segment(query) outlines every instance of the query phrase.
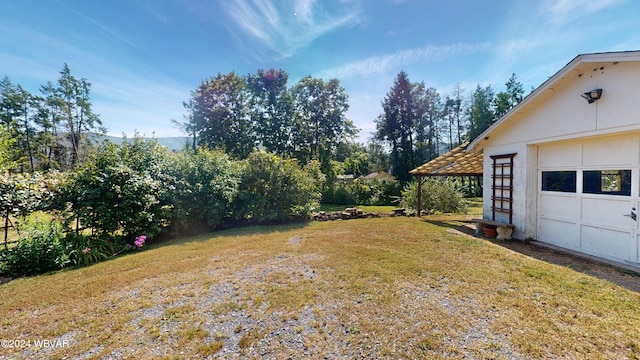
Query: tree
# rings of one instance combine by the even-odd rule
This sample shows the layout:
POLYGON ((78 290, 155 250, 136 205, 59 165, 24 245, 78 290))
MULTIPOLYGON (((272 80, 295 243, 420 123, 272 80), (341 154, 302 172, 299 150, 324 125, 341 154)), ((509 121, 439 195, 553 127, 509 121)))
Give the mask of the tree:
POLYGON ((6 75, 0 82, 0 124, 4 125, 6 132, 14 138, 13 147, 15 160, 17 166, 23 168, 27 160, 31 171, 34 171, 33 137, 34 130, 30 123, 30 109, 33 102, 33 96, 19 85, 14 85, 6 75))
POLYGON ((523 85, 518 81, 514 72, 506 83, 505 82, 506 89, 496 94, 495 98, 493 103, 494 107, 495 116, 496 120, 500 118, 516 105, 523 99, 524 95, 523 85))
POLYGON ((5 126, 2 124, 0 124, 0 175, 4 172, 8 171, 16 167, 16 163, 15 159, 17 156, 17 152, 14 147, 15 143, 15 139, 9 131, 5 130, 5 126))
POLYGON ((490 85, 483 88, 478 84, 471 97, 470 105, 467 109, 466 114, 468 116, 470 125, 469 130, 469 138, 474 139, 488 128, 493 123, 495 116, 492 107, 494 97, 494 93, 490 85))
POLYGON ((190 114, 193 129, 198 135, 199 143, 207 148, 223 150, 236 158, 245 158, 255 149, 256 139, 255 131, 248 113, 248 93, 245 79, 239 76, 234 72, 226 74, 219 73, 214 77, 203 81, 199 87, 192 92, 191 100, 185 104, 190 114))
POLYGON ((62 123, 69 149, 69 164, 71 168, 75 168, 81 157, 87 155, 85 148, 90 146, 90 141, 86 138, 86 133, 92 131, 96 131, 100 133, 105 133, 104 129, 100 127, 102 123, 98 116, 93 113, 90 98, 91 83, 86 78, 77 79, 71 73, 66 62, 60 72, 60 77, 57 82, 57 86, 52 86, 48 84, 43 89, 47 97, 47 101, 51 104, 57 113, 59 119, 62 123))
POLYGON ((294 126, 293 100, 287 88, 288 74, 283 70, 270 69, 266 71, 261 69, 255 74, 247 76, 247 82, 251 97, 251 115, 256 131, 257 139, 264 149, 282 156, 292 155, 292 133, 294 126))
POLYGON ((425 162, 435 158, 440 155, 439 149, 441 141, 440 134, 440 130, 443 119, 442 103, 440 95, 435 88, 428 88, 426 95, 427 109, 423 116, 428 127, 428 129, 425 133, 425 143, 423 148, 421 148, 421 156, 422 162, 425 162))
POLYGON ((452 99, 454 107, 453 110, 454 110, 455 122, 454 122, 456 138, 457 142, 456 145, 460 145, 463 141, 463 139, 465 132, 465 127, 463 121, 461 121, 462 105, 462 93, 465 91, 461 87, 459 83, 457 83, 454 89, 452 99))
POLYGON ((388 172, 390 166, 388 153, 385 151, 384 146, 379 140, 374 137, 367 143, 366 149, 369 156, 369 160, 368 169, 372 172, 378 172, 383 171, 388 172))
POLYGON ((393 173, 398 179, 404 182, 410 179, 409 171, 418 165, 418 160, 415 152, 414 135, 417 124, 422 128, 423 120, 429 109, 429 100, 425 99, 427 92, 423 83, 411 83, 406 72, 401 71, 397 76, 392 87, 382 102, 383 112, 376 121, 376 138, 389 144, 391 148, 391 162, 393 173))
POLYGON ((348 109, 348 95, 337 79, 332 79, 327 82, 307 76, 299 81, 291 90, 296 112, 299 119, 293 130, 295 135, 294 140, 298 158, 306 162, 312 159, 319 161, 325 170, 338 143, 350 140, 357 134, 357 130, 352 122, 346 118, 345 114, 348 109))

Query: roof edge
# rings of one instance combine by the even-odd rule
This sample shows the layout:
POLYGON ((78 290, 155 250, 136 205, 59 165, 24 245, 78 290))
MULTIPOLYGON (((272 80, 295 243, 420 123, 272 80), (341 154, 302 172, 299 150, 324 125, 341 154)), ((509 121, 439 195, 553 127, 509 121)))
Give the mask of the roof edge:
POLYGON ((531 102, 546 90, 550 88, 563 78, 565 74, 571 71, 578 65, 584 63, 589 63, 607 61, 640 61, 640 50, 632 50, 630 51, 603 52, 579 54, 529 94, 521 101, 495 122, 488 128, 469 143, 466 149, 469 152, 474 152, 477 146, 482 142, 498 127, 514 114, 531 102))

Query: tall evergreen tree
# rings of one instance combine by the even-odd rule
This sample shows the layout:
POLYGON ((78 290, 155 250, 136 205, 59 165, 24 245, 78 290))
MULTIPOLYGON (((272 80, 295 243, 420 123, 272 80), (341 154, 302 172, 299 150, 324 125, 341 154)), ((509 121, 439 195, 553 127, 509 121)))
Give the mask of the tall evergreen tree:
POLYGON ((483 88, 479 84, 471 96, 470 104, 466 111, 466 114, 469 120, 469 138, 474 139, 488 128, 492 124, 495 119, 495 115, 492 106, 494 97, 494 93, 490 85, 483 88))
POLYGON ((87 136, 88 132, 105 133, 100 117, 93 113, 90 98, 91 83, 85 78, 77 79, 71 73, 66 62, 60 72, 60 77, 55 85, 49 82, 41 88, 46 100, 52 120, 51 124, 56 136, 64 135, 66 139, 66 144, 59 142, 57 151, 61 151, 60 147, 65 145, 69 148, 68 164, 72 169, 77 165, 82 156, 86 155, 91 143, 87 136), (58 124, 62 126, 63 135, 56 132, 58 124))
POLYGON ((13 166, 21 165, 25 158, 22 143, 25 142, 20 130, 22 122, 27 116, 26 108, 27 110, 30 95, 19 85, 14 85, 6 75, 0 82, 0 124, 2 127, 4 137, 9 137, 13 140, 9 142, 5 142, 3 151, 7 152, 2 155, 6 158, 11 153, 6 162, 10 161, 13 166))
POLYGON ((523 99, 524 95, 523 85, 518 81, 514 72, 506 83, 505 82, 506 89, 496 94, 494 101, 494 111, 496 120, 500 118, 516 105, 523 99))
POLYGON ((425 114, 428 114, 429 106, 429 100, 425 99, 427 92, 423 83, 411 83, 406 72, 402 71, 396 77, 393 86, 382 101, 383 112, 376 121, 376 138, 389 144, 391 148, 391 162, 393 174, 401 181, 407 181, 411 178, 409 172, 423 159, 418 159, 415 150, 415 142, 416 126, 423 126, 425 114))

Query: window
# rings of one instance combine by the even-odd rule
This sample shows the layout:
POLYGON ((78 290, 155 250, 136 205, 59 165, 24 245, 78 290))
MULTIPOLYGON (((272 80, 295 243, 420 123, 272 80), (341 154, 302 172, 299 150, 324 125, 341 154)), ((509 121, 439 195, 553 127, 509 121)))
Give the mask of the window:
POLYGON ((583 172, 583 192, 593 194, 603 194, 627 196, 631 196, 631 170, 590 170, 583 172))
POLYGON ((542 190, 545 191, 568 192, 576 193, 576 171, 542 171, 542 190))

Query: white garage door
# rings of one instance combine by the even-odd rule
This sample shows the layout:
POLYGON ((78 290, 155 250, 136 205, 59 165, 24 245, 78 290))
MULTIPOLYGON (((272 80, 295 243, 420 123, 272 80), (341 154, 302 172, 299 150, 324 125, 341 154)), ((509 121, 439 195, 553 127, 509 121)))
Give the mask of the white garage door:
POLYGON ((637 215, 640 208, 639 186, 640 182, 640 138, 637 134, 602 138, 587 141, 555 143, 538 147, 538 175, 537 240, 612 260, 640 266, 640 241, 637 215))

